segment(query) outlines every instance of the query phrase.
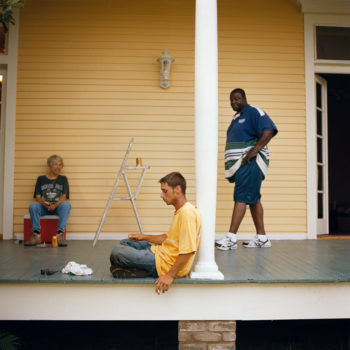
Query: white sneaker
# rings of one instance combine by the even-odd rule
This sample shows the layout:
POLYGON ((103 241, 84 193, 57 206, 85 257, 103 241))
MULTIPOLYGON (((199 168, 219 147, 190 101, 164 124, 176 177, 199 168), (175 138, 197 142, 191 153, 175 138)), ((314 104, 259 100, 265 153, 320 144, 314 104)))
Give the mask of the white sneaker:
POLYGON ((227 235, 225 237, 220 240, 216 241, 215 243, 215 247, 221 250, 228 250, 237 249, 237 242, 232 241, 227 235))
POLYGON ((258 236, 254 236, 256 237, 248 242, 243 242, 243 246, 247 248, 269 248, 271 247, 271 243, 269 239, 265 240, 267 241, 262 241, 258 239, 258 236))

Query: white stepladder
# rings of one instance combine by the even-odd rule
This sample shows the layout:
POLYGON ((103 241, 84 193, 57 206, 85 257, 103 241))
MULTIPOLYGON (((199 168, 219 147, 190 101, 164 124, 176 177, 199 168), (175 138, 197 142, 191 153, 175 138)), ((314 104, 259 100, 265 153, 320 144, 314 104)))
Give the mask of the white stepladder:
POLYGON ((127 149, 113 188, 106 206, 105 210, 94 238, 93 247, 95 246, 106 218, 108 211, 113 200, 130 200, 132 205, 137 222, 141 233, 143 232, 140 220, 135 203, 141 187, 146 171, 146 170, 150 168, 149 166, 144 166, 140 165, 134 166, 126 166, 127 159, 130 151, 135 140, 132 138, 127 149), (133 194, 127 178, 126 170, 142 170, 140 178, 135 190, 135 193, 133 194), (124 197, 115 197, 115 193, 117 189, 119 182, 121 176, 123 176, 126 187, 127 188, 128 196, 124 197))

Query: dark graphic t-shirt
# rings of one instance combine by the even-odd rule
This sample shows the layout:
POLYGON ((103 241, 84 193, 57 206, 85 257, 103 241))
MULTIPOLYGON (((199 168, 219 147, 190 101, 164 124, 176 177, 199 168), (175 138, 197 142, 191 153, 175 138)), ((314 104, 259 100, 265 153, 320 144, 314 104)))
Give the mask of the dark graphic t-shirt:
POLYGON ((38 177, 35 188, 34 195, 34 199, 39 194, 44 201, 50 202, 54 203, 58 201, 62 195, 62 194, 66 194, 67 200, 69 197, 69 186, 68 181, 66 176, 59 175, 57 179, 49 179, 44 175, 38 177))

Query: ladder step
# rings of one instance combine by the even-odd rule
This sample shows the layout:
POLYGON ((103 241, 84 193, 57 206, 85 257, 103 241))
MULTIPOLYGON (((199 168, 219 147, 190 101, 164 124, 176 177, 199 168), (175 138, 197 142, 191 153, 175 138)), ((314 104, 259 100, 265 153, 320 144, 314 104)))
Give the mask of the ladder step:
POLYGON ((114 200, 131 200, 131 199, 135 200, 135 197, 115 197, 111 199, 114 200))
POLYGON ((129 167, 124 167, 124 169, 131 170, 145 169, 149 169, 151 167, 149 166, 127 166, 129 167))

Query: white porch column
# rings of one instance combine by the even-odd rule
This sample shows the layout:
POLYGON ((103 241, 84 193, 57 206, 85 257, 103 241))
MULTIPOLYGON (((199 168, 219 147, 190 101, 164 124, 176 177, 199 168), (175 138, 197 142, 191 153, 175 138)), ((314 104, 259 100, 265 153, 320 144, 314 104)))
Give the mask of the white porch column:
POLYGON ((2 211, 2 227, 0 227, 0 233, 3 233, 3 239, 13 239, 13 224, 14 202, 14 175, 15 153, 16 109, 16 97, 17 75, 18 51, 19 14, 19 8, 13 8, 14 17, 15 21, 15 25, 10 25, 8 39, 8 55, 0 55, 0 65, 4 67, 6 78, 6 90, 5 115, 2 116, 4 123, 3 127, 5 128, 3 144, 4 153, 0 159, 2 160, 3 170, 3 195, 1 199, 0 208, 2 211))
POLYGON ((197 263, 191 275, 192 279, 223 279, 223 275, 218 269, 215 259, 214 251, 216 212, 217 163, 218 143, 218 63, 217 30, 217 0, 196 0, 195 52, 195 150, 197 205, 202 217, 202 231, 197 263))

